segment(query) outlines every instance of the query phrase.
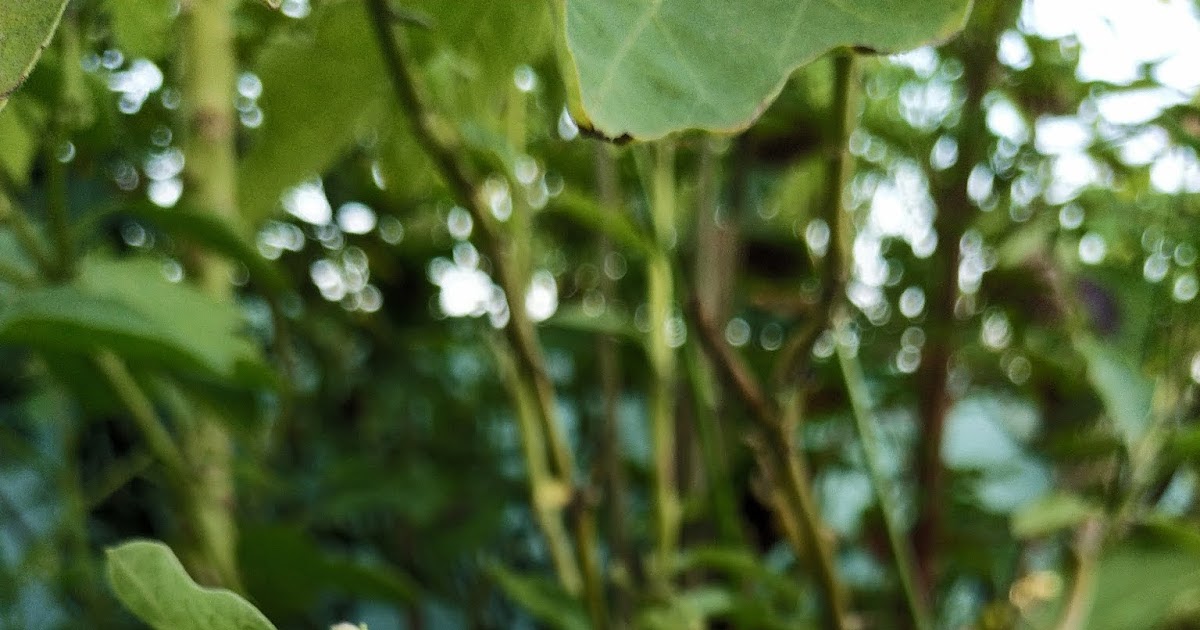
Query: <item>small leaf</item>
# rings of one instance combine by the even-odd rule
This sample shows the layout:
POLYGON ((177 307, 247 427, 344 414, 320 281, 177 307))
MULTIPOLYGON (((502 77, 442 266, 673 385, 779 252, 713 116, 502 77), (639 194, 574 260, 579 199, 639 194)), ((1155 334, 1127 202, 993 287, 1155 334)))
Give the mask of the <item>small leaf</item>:
POLYGON ((743 0, 737 2, 705 0, 555 0, 563 3, 564 36, 575 72, 566 71, 568 85, 577 77, 582 107, 594 131, 613 139, 625 136, 649 140, 690 128, 731 131, 746 127, 773 101, 792 72, 825 52, 841 46, 862 46, 879 51, 902 51, 947 38, 963 27, 971 4, 967 0, 743 0))
POLYGON ((585 613, 576 599, 571 596, 554 582, 547 579, 521 575, 510 571, 499 564, 493 564, 486 568, 488 572, 502 590, 516 603, 535 618, 553 628, 560 630, 586 630, 590 627, 585 613))
POLYGON ((236 594, 226 590, 202 588, 194 582, 171 550, 164 544, 152 541, 133 541, 107 550, 107 575, 110 584, 123 605, 141 620, 156 630, 276 630, 274 626, 254 607, 236 594))
POLYGON ((29 75, 41 54, 52 38, 67 4, 67 0, 4 0, 0 7, 0 110, 2 110, 8 99, 21 85, 29 75))
POLYGON ((1141 438, 1149 427, 1154 385, 1130 360, 1115 349, 1093 340, 1083 340, 1077 345, 1087 364, 1087 376, 1119 433, 1124 439, 1129 448, 1141 438))
POLYGON ((1057 531, 1075 526, 1090 518, 1100 516, 1103 510, 1077 496, 1068 494, 1054 494, 1042 498, 1023 508, 1014 514, 1012 522, 1012 533, 1019 538, 1032 538, 1049 535, 1057 531))

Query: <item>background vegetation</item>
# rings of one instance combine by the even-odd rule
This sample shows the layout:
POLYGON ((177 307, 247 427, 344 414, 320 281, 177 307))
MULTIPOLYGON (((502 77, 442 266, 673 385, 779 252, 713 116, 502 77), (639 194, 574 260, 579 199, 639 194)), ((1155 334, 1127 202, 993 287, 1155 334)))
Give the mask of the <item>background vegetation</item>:
MULTIPOLYGON (((1196 329, 1200 109, 1164 63, 1149 62, 1110 82, 1083 68, 1079 39, 1039 32, 1034 1, 824 0, 496 2, 285 0, 279 5, 229 0, 0 0, 0 628, 324 628, 345 619, 377 630, 463 628, 1189 628, 1200 622, 1200 534, 1196 479, 1200 328, 1196 329)), ((1179 22, 1195 23, 1194 6, 1173 2, 1179 22)))

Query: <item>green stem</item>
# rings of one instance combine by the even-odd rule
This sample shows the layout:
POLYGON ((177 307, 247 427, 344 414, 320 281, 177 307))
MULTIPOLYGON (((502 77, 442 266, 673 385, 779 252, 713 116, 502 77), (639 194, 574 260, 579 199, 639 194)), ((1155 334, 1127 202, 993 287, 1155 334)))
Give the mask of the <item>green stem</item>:
MULTIPOLYGON (((562 430, 554 389, 545 366, 545 361, 536 331, 525 310, 523 280, 511 254, 510 248, 481 199, 466 162, 458 151, 457 142, 443 134, 418 92, 417 84, 392 25, 392 12, 386 0, 365 0, 395 96, 407 116, 415 139, 433 162, 456 201, 471 214, 475 225, 475 239, 480 249, 492 262, 496 280, 506 296, 510 317, 504 331, 517 360, 516 373, 532 393, 541 427, 546 439, 544 450, 549 450, 551 470, 565 488, 573 495, 575 471, 573 456, 562 430)), ((569 592, 579 593, 580 581, 575 562, 558 566, 560 581, 569 592)), ((543 523, 543 532, 548 538, 556 537, 562 521, 561 507, 550 523, 543 523)), ((592 545, 594 541, 580 541, 580 545, 592 545)))
POLYGON ((699 304, 693 300, 690 306, 694 328, 719 375, 741 400, 756 428, 756 460, 766 479, 772 486, 772 502, 798 557, 811 557, 825 607, 823 611, 826 627, 843 630, 854 626, 850 618, 848 593, 839 575, 834 558, 834 543, 826 534, 826 529, 817 508, 807 470, 796 448, 794 431, 799 419, 801 398, 794 392, 783 409, 766 396, 761 385, 740 356, 726 344, 720 332, 699 304))
POLYGON ((648 304, 649 329, 646 344, 652 374, 649 394, 651 438, 654 461, 653 475, 656 537, 657 569, 666 571, 677 541, 680 518, 680 508, 675 481, 676 438, 675 433, 675 352, 671 345, 669 333, 673 315, 674 290, 670 257, 675 221, 675 150, 673 144, 665 141, 655 146, 654 165, 651 180, 651 221, 656 250, 647 260, 648 304))
POLYGON ((493 344, 493 353, 498 363, 514 407, 530 489, 530 499, 535 518, 547 541, 552 561, 560 582, 568 592, 578 592, 583 583, 576 560, 572 553, 571 541, 564 528, 561 512, 570 500, 570 491, 549 470, 545 441, 534 397, 527 380, 522 378, 517 367, 511 363, 507 349, 498 342, 493 344))
POLYGON ((57 256, 55 278, 62 280, 70 278, 74 273, 75 253, 69 218, 68 181, 68 165, 59 155, 60 149, 69 142, 69 133, 77 105, 73 99, 76 78, 72 75, 79 71, 81 55, 77 20, 73 13, 68 12, 62 20, 59 33, 60 50, 63 70, 60 79, 58 106, 52 115, 50 145, 47 152, 48 174, 48 192, 47 219, 57 256))
MULTIPOLYGON (((52 276, 55 269, 54 263, 46 253, 44 244, 41 239, 35 226, 23 212, 13 207, 15 203, 15 192, 9 192, 5 186, 5 190, 0 190, 0 225, 6 225, 11 228, 18 244, 24 252, 34 263, 42 276, 52 276), (8 196, 12 195, 12 202, 8 196)), ((7 175, 0 166, 0 177, 7 175)))
MULTIPOLYGON (((237 207, 235 140, 233 108, 236 67, 233 26, 234 0, 186 0, 181 7, 184 67, 182 86, 186 125, 185 172, 186 189, 194 206, 210 212, 241 233, 244 229, 237 207)), ((191 525, 195 550, 190 561, 199 581, 234 589, 240 588, 237 565, 237 528, 233 512, 236 499, 233 472, 233 441, 222 421, 210 410, 200 410, 183 438, 184 450, 189 467, 188 490, 197 515, 191 525)), ((229 263, 217 257, 196 253, 192 259, 206 293, 221 301, 233 301, 229 263)))
MULTIPOLYGON (((895 517, 897 511, 892 501, 892 488, 880 464, 881 456, 873 425, 874 417, 867 384, 858 357, 839 341, 836 345, 839 362, 852 409, 856 428, 864 454, 865 463, 880 509, 887 536, 913 625, 918 630, 929 630, 934 626, 918 589, 917 568, 909 543, 895 517)), ((848 331, 849 317, 842 313, 835 324, 838 340, 842 339, 848 331)))

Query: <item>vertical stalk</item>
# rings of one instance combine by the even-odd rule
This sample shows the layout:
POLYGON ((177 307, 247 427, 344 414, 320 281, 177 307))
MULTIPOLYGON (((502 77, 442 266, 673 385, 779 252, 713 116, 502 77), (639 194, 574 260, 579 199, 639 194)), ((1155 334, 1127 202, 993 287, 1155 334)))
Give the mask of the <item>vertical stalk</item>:
POLYGON ((955 305, 959 294, 958 277, 961 256, 959 244, 976 213, 967 191, 970 174, 976 165, 987 159, 988 136, 983 101, 990 87, 993 72, 997 66, 996 49, 999 33, 1010 24, 1021 3, 1010 0, 976 4, 965 30, 956 42, 962 64, 965 98, 962 106, 958 161, 942 179, 934 178, 937 211, 934 223, 938 246, 933 259, 928 293, 927 340, 923 360, 916 376, 918 409, 921 433, 917 454, 918 516, 913 535, 923 588, 929 601, 936 588, 945 494, 945 475, 940 457, 946 417, 952 404, 948 383, 951 361, 955 348, 955 305))
MULTIPOLYGON (((918 587, 916 564, 909 543, 895 517, 896 509, 892 501, 891 487, 880 465, 881 457, 874 431, 874 416, 865 378, 858 359, 840 341, 837 345, 838 359, 851 405, 858 435, 864 454, 865 465, 881 512, 888 540, 914 628, 918 630, 931 630, 933 626, 927 609, 918 587)), ((849 322, 848 316, 842 313, 835 324, 839 339, 844 338, 843 334, 849 322)))
MULTIPOLYGON (((716 139, 706 138, 701 147, 699 172, 697 184, 696 250, 692 284, 695 288, 695 298, 706 312, 714 316, 717 321, 727 321, 730 312, 733 290, 738 271, 738 236, 736 230, 717 222, 720 209, 720 158, 714 146, 716 139)), ((719 538, 725 543, 735 543, 741 539, 735 495, 730 476, 721 401, 714 380, 712 367, 700 347, 692 345, 685 350, 685 367, 691 386, 696 412, 696 432, 702 456, 719 538)))
MULTIPOLYGON (((555 486, 565 491, 567 501, 539 503, 538 487, 534 488, 535 509, 546 509, 549 515, 541 521, 543 533, 550 542, 568 538, 562 530, 563 508, 576 498, 574 458, 562 429, 553 386, 546 369, 544 356, 534 327, 525 310, 523 288, 525 283, 512 254, 513 245, 495 224, 489 210, 482 203, 473 173, 459 152, 457 141, 436 127, 434 114, 426 107, 400 42, 392 26, 392 13, 386 0, 364 0, 395 96, 408 119, 415 138, 441 175, 455 200, 471 214, 476 227, 475 243, 493 264, 496 281, 505 294, 511 317, 503 330, 516 359, 514 372, 524 385, 519 391, 531 393, 544 441, 541 451, 548 451, 550 469, 556 481, 555 486)), ((572 557, 570 562, 562 561, 556 567, 560 583, 569 593, 578 594, 582 587, 577 562, 572 557)), ((595 545, 595 541, 575 533, 582 549, 595 545)))
MULTIPOLYGON (((599 457, 604 496, 607 504, 608 542, 614 556, 629 571, 634 564, 635 559, 626 534, 625 473, 620 447, 620 430, 618 424, 618 408, 621 386, 621 371, 616 340, 606 334, 597 338, 597 357, 604 403, 602 440, 599 457)), ((600 202, 605 212, 615 214, 621 211, 621 190, 616 161, 610 146, 602 143, 595 143, 595 160, 596 182, 600 202)), ((632 606, 625 589, 615 589, 612 616, 623 621, 630 617, 632 606)), ((601 271, 601 289, 606 305, 615 299, 614 282, 601 271)), ((604 264, 603 258, 613 251, 612 243, 605 237, 601 243, 601 270, 604 264)))
POLYGON ((649 400, 649 416, 654 463, 653 488, 655 516, 656 569, 665 571, 677 540, 680 516, 679 500, 675 486, 675 353, 668 336, 672 317, 674 294, 670 255, 674 233, 675 207, 675 150, 673 144, 665 141, 655 145, 653 170, 651 178, 651 225, 657 248, 647 261, 648 305, 649 332, 646 341, 651 373, 649 400))
POLYGON ((81 55, 77 15, 68 9, 61 22, 58 38, 62 57, 58 101, 58 105, 52 115, 50 125, 50 144, 47 154, 48 190, 47 219, 56 252, 56 258, 53 277, 60 280, 69 278, 73 274, 75 255, 69 220, 68 183, 68 166, 59 156, 60 149, 69 141, 70 133, 79 104, 74 100, 79 80, 81 55))
MULTIPOLYGON (((236 229, 242 228, 236 204, 235 133, 233 110, 236 63, 233 36, 233 0, 184 0, 181 4, 183 71, 182 88, 186 129, 184 188, 195 206, 213 214, 236 229)), ((188 465, 190 500, 196 508, 191 534, 194 549, 190 556, 191 567, 201 582, 236 589, 240 586, 236 557, 237 531, 234 515, 235 493, 232 462, 234 445, 228 431, 211 411, 200 411, 183 435, 183 451, 188 465)), ((233 300, 228 263, 218 258, 197 254, 193 262, 201 284, 208 294, 219 300, 233 300)))

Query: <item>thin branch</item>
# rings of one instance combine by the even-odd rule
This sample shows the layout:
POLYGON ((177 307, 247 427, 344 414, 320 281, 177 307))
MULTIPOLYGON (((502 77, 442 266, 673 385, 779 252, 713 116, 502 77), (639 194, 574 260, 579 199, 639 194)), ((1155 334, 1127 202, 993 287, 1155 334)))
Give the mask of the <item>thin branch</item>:
MULTIPOLYGON (((871 484, 880 508, 888 540, 914 627, 918 630, 928 630, 934 627, 921 595, 917 578, 917 568, 910 545, 895 517, 896 509, 892 500, 891 485, 880 465, 881 456, 874 430, 874 415, 866 382, 858 357, 839 341, 836 345, 839 362, 844 379, 871 484)), ((835 326, 838 338, 842 339, 849 322, 848 316, 841 315, 835 326)))
MULTIPOLYGON (((799 534, 799 540, 789 535, 798 556, 808 555, 815 560, 815 571, 825 603, 826 621, 829 627, 841 630, 852 627, 847 592, 838 572, 834 556, 834 545, 828 536, 817 507, 808 473, 796 450, 792 427, 796 426, 795 417, 785 417, 784 411, 766 396, 760 383, 739 355, 726 344, 717 328, 695 299, 689 301, 689 313, 702 344, 719 375, 738 396, 747 409, 758 430, 756 460, 777 495, 774 502, 779 510, 778 516, 790 533, 799 534)), ((787 408, 789 415, 799 416, 799 401, 796 397, 787 408)))
POLYGON ((724 340, 716 325, 707 314, 697 300, 692 299, 687 305, 694 327, 720 376, 734 391, 749 411, 752 420, 763 430, 772 430, 778 421, 779 413, 765 393, 757 379, 743 360, 724 340))
POLYGON ((471 174, 452 142, 439 136, 433 117, 417 92, 416 82, 396 36, 391 27, 392 13, 387 0, 366 0, 395 95, 408 118, 412 132, 425 153, 431 158, 457 202, 471 214, 478 233, 477 241, 494 266, 499 284, 505 293, 510 313, 510 319, 505 331, 518 357, 521 369, 533 379, 538 403, 550 444, 556 473, 569 482, 574 476, 572 457, 558 424, 558 413, 553 389, 533 327, 524 310, 522 286, 510 262, 505 245, 489 213, 479 196, 471 174))
MULTIPOLYGON (((395 96, 409 120, 411 130, 418 143, 434 163, 456 201, 471 214, 477 231, 476 242, 493 264, 497 282, 505 294, 509 310, 509 321, 503 330, 517 358, 516 374, 532 391, 550 459, 552 473, 572 496, 575 492, 575 467, 572 453, 561 428, 554 389, 545 366, 545 360, 532 323, 525 312, 523 283, 509 255, 506 244, 480 197, 472 175, 457 149, 456 143, 440 133, 432 114, 419 95, 416 81, 393 28, 394 14, 387 0, 365 0, 395 96)), ((559 559, 559 578, 569 592, 578 592, 581 586, 576 563, 559 559)), ((549 537, 558 539, 562 509, 557 508, 559 516, 543 521, 543 532, 549 537)), ((594 539, 586 538, 587 532, 577 532, 580 545, 595 545, 594 539)), ((589 573, 583 579, 594 579, 589 573)))
POLYGON ((146 443, 147 448, 166 469, 170 478, 176 483, 186 487, 188 468, 183 453, 158 415, 151 401, 120 358, 111 352, 105 351, 95 356, 95 362, 118 398, 125 406, 146 443))
POLYGON ((834 55, 833 74, 834 92, 826 150, 826 186, 820 218, 829 228, 828 244, 820 266, 820 294, 811 318, 785 345, 777 364, 774 379, 778 386, 786 386, 796 380, 805 367, 812 348, 819 336, 829 325, 833 311, 846 286, 850 264, 850 239, 852 231, 844 204, 845 190, 851 178, 854 161, 848 150, 849 139, 858 115, 858 74, 854 50, 842 50, 834 55))

